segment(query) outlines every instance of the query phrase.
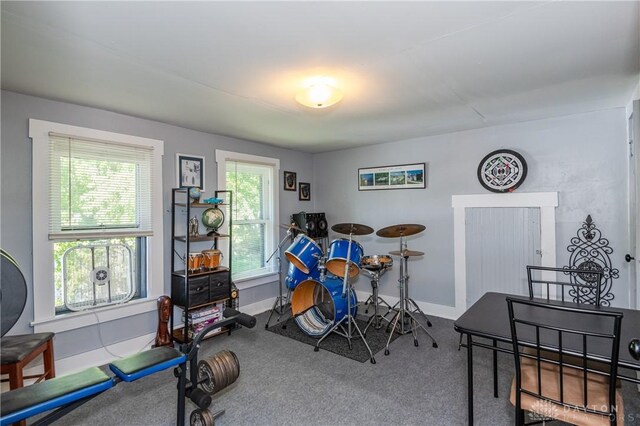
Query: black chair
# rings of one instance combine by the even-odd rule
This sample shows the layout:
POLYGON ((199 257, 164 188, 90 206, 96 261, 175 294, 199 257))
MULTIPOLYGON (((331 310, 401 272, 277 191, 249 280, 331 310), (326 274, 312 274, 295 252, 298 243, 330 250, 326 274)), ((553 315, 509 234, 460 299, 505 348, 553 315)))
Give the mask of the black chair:
POLYGON ((551 418, 574 424, 603 425, 617 425, 617 419, 624 417, 621 392, 616 388, 622 314, 590 307, 578 308, 555 303, 549 303, 507 297, 515 364, 515 375, 512 385, 510 401, 515 407, 515 425, 524 425, 525 410, 531 412, 540 420, 551 418), (606 372, 601 366, 607 365, 606 372))
POLYGON ((534 286, 539 284, 546 287, 547 300, 550 300, 550 290, 552 285, 560 288, 561 301, 565 301, 566 294, 573 299, 571 301, 599 306, 601 305, 601 286, 603 279, 603 271, 600 269, 593 270, 560 268, 526 265, 529 291, 529 297, 534 298, 534 286), (545 272, 556 272, 556 277, 560 274, 567 279, 563 281, 553 280, 545 280, 533 276, 536 271, 545 272))

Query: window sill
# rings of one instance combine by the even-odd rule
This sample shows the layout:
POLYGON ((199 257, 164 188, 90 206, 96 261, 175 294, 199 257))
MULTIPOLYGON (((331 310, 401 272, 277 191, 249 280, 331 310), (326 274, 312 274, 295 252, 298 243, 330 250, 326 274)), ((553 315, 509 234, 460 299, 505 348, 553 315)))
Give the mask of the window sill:
POLYGON ((57 333, 76 329, 127 317, 157 310, 157 303, 156 299, 145 298, 128 302, 124 304, 109 306, 86 311, 69 313, 60 315, 54 317, 35 320, 31 324, 34 328, 34 333, 45 332, 52 332, 57 333))
POLYGON ((271 283, 278 280, 278 272, 269 271, 271 272, 265 272, 261 274, 249 277, 245 277, 234 279, 233 280, 239 290, 247 289, 271 283))

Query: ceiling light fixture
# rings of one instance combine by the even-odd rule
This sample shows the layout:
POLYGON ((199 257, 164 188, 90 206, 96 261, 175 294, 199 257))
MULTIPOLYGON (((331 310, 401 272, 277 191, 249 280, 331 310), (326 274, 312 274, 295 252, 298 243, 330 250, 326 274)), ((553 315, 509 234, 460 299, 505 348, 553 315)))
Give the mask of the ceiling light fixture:
POLYGON ((305 106, 317 109, 326 108, 335 104, 342 100, 343 95, 342 92, 335 87, 332 79, 325 77, 312 77, 303 82, 301 91, 296 96, 296 101, 305 106))

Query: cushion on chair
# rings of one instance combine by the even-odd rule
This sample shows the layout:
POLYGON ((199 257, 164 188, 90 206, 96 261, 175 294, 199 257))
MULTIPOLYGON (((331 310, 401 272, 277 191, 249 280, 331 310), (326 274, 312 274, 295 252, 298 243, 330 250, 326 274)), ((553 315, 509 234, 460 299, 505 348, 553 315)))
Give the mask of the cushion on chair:
POLYGON ((49 340, 54 337, 54 333, 34 333, 36 334, 31 334, 12 336, 2 336, 0 343, 0 358, 1 364, 13 364, 22 360, 30 354, 38 347, 49 340))
MULTIPOLYGON (((589 413, 569 408, 522 393, 521 398, 521 409, 580 426, 604 426, 610 424, 609 418, 604 415, 589 413)), ((583 370, 563 365, 564 403, 580 406, 584 406, 583 379, 583 370)), ((608 388, 609 378, 598 374, 587 373, 588 408, 602 411, 608 409, 608 388)), ((540 370, 541 376, 541 395, 560 401, 560 369, 558 365, 542 361, 540 370)), ((521 357, 521 388, 538 394, 537 365, 537 360, 521 357)), ((620 391, 616 389, 616 407, 619 426, 624 425, 624 413, 622 397, 620 391)), ((510 400, 515 406, 516 394, 516 382, 515 377, 512 382, 510 400)))
POLYGON ((178 365, 186 360, 186 356, 176 349, 172 347, 157 347, 113 362, 108 366, 122 381, 130 382, 153 373, 178 365))
POLYGON ((83 371, 65 376, 55 378, 29 386, 2 393, 0 399, 1 424, 6 425, 61 406, 100 392, 113 387, 115 381, 96 366, 83 371))

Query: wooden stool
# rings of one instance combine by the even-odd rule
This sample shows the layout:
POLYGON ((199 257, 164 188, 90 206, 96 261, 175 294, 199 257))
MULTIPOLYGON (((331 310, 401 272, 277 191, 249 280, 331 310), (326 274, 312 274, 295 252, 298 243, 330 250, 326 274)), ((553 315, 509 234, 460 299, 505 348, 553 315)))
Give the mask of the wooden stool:
POLYGON ((5 336, 0 339, 0 357, 1 369, 0 374, 9 374, 10 390, 23 387, 23 379, 37 378, 37 382, 55 377, 55 370, 53 348, 53 340, 54 333, 37 333, 35 334, 9 336, 5 336), (23 369, 40 354, 43 354, 44 370, 43 374, 37 375, 23 376, 23 369))

